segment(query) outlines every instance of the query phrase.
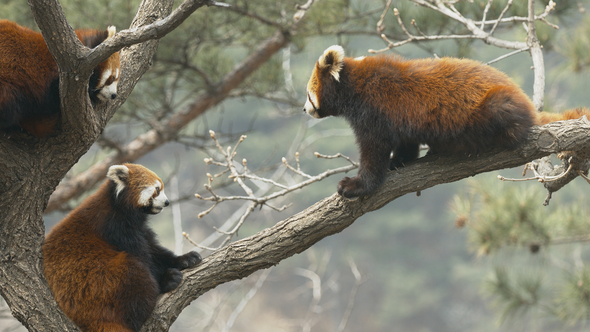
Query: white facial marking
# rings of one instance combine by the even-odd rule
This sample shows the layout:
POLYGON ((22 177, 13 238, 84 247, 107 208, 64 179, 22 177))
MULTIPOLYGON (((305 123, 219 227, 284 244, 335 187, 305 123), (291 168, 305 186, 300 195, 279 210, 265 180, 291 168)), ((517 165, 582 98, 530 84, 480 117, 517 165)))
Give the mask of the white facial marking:
POLYGON ((166 205, 167 207, 166 201, 167 203, 168 199, 164 192, 165 191, 160 191, 160 194, 153 199, 152 210, 153 213, 159 213, 166 205))
POLYGON ((150 200, 154 194, 156 190, 156 186, 152 185, 147 187, 142 190, 138 201, 138 205, 141 206, 148 206, 150 202, 150 200))
POLYGON ((153 197, 157 189, 161 188, 161 185, 159 181, 155 181, 154 185, 146 187, 141 193, 140 197, 138 202, 139 206, 150 206, 150 199, 151 201, 151 212, 155 214, 160 212, 165 207, 168 200, 163 190, 155 197, 153 197))
POLYGON ((119 79, 119 75, 120 71, 119 68, 116 69, 115 80, 118 80, 119 79))
POLYGON ((365 59, 365 56, 360 56, 353 59, 357 61, 363 61, 361 60, 365 59))
POLYGON ((320 116, 315 108, 319 105, 317 97, 315 93, 311 92, 308 91, 308 96, 306 102, 304 106, 304 110, 311 116, 315 118, 320 118, 320 116))
POLYGON ((111 68, 107 69, 103 72, 99 82, 97 86, 97 88, 102 88, 105 84, 108 79, 111 75, 112 74, 112 70, 110 69, 111 68))

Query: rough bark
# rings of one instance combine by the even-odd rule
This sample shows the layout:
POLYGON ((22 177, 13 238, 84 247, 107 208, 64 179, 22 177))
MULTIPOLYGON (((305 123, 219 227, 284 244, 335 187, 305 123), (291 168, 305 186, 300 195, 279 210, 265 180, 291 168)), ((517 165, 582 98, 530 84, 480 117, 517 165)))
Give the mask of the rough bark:
POLYGON ((381 208, 390 202, 406 194, 424 190, 440 184, 452 182, 482 173, 500 169, 515 167, 550 154, 565 150, 572 151, 590 151, 590 123, 585 119, 558 122, 531 129, 528 142, 516 151, 494 151, 478 156, 432 156, 421 159, 405 167, 390 173, 385 183, 374 195, 353 201, 348 201, 335 194, 317 203, 305 210, 247 238, 234 242, 206 257, 200 265, 184 273, 184 279, 180 286, 172 292, 163 296, 152 316, 141 331, 145 332, 166 331, 185 307, 201 295, 223 283, 243 278, 259 270, 270 267, 291 256, 304 251, 325 237, 341 232, 362 215, 381 208))
MULTIPOLYGON (((0 293, 10 307, 14 316, 31 331, 78 331, 77 327, 59 310, 48 288, 42 272, 41 246, 45 231, 42 216, 50 195, 67 172, 92 145, 116 110, 129 94, 138 80, 148 67, 157 45, 157 41, 147 42, 122 50, 122 74, 117 102, 100 104, 95 109, 90 103, 87 92, 87 81, 98 58, 108 56, 108 51, 113 52, 113 48, 92 59, 88 57, 89 51, 81 45, 66 22, 62 9, 57 0, 30 0, 29 4, 46 41, 60 68, 60 89, 62 97, 62 115, 61 130, 59 134, 42 140, 35 139, 24 133, 0 136, 0 259, 0 293)), ((154 22, 170 13, 174 0, 145 0, 140 6, 134 24, 138 26, 154 22)))
MULTIPOLYGON (((35 139, 25 134, 0 137, 0 263, 0 293, 8 303, 15 317, 31 331, 75 331, 79 330, 59 310, 48 288, 42 272, 41 244, 44 236, 43 214, 50 195, 67 172, 90 147, 119 106, 125 99, 148 67, 157 45, 156 41, 145 42, 121 50, 123 64, 119 95, 115 102, 94 107, 89 102, 86 89, 88 78, 95 63, 113 51, 130 43, 128 37, 143 40, 141 36, 129 37, 142 29, 129 31, 106 45, 91 52, 80 45, 67 23, 57 0, 29 0, 29 4, 52 52, 56 57, 60 66, 60 90, 67 92, 62 94, 62 131, 57 135, 44 140, 35 139)), ((303 251, 324 237, 340 232, 363 214, 381 207, 401 195, 491 170, 515 166, 556 151, 590 149, 589 123, 579 120, 565 123, 552 124, 532 130, 530 142, 521 149, 510 152, 495 152, 471 158, 449 157, 427 158, 401 170, 391 173, 386 183, 376 195, 352 202, 342 200, 336 195, 323 200, 305 211, 283 221, 249 238, 236 242, 206 258, 200 266, 187 272, 180 288, 161 299, 157 308, 144 331, 165 331, 188 303, 219 284, 244 277, 259 269, 267 268, 292 255, 303 251)), ((228 92, 223 87, 231 88, 249 75, 247 66, 256 66, 256 59, 252 63, 246 62, 244 68, 230 74, 217 91, 206 95, 187 112, 170 119, 170 126, 181 126, 195 112, 195 116, 220 100, 228 92)), ((156 23, 172 11, 173 0, 144 0, 137 14, 134 27, 155 23, 147 34, 155 32, 152 36, 161 37, 162 31, 156 23)), ((258 53, 260 60, 281 48, 287 41, 287 35, 277 32, 258 53)), ((142 153, 142 144, 153 145, 162 140, 162 132, 146 133, 143 139, 129 145, 129 151, 142 153)))

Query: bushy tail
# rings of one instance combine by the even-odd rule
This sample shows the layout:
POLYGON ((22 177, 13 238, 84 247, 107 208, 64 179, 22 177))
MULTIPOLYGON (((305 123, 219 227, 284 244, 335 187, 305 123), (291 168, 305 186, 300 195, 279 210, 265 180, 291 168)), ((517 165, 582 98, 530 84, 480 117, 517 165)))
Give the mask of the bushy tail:
POLYGON ((590 121, 590 110, 584 107, 581 107, 569 110, 562 113, 553 113, 543 112, 537 113, 536 125, 543 125, 548 123, 557 121, 566 120, 578 119, 585 115, 590 121))

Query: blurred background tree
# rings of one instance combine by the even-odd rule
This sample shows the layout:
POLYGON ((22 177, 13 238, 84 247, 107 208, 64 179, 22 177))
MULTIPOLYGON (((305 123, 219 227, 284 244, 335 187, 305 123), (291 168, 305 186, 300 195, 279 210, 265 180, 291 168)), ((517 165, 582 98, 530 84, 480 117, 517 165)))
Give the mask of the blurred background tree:
MULTIPOLYGON (((588 211, 582 202, 588 185, 579 179, 558 193, 547 208, 542 206, 543 188, 539 185, 500 182, 490 173, 466 181, 434 187, 417 196, 407 196, 363 217, 338 236, 325 239, 303 254, 292 257, 273 268, 211 290, 184 311, 170 331, 325 331, 329 330, 370 331, 584 331, 589 312, 588 297, 589 274, 585 264, 588 253, 582 242, 588 231, 588 211), (555 248, 551 243, 557 239, 573 239, 555 248), (457 231, 455 223, 468 226, 457 231)), ((151 68, 104 131, 98 142, 77 164, 56 191, 63 194, 71 187, 82 188, 51 199, 45 219, 48 230, 104 178, 104 171, 83 184, 80 179, 102 164, 124 161, 140 162, 161 175, 171 196, 178 198, 171 208, 151 221, 166 247, 187 251, 194 246, 176 234, 170 220, 177 220, 193 241, 213 248, 224 240, 214 229, 239 216, 244 202, 230 202, 199 219, 197 215, 212 205, 194 198, 194 192, 206 196, 207 173, 217 174, 220 170, 202 160, 218 154, 208 132, 213 128, 222 144, 234 144, 240 135, 248 134, 237 152, 259 176, 273 177, 281 168, 283 155, 292 164, 297 150, 302 168, 310 175, 347 164, 341 161, 317 159, 313 151, 329 154, 340 152, 359 159, 351 131, 342 119, 314 120, 301 113, 307 80, 318 55, 331 44, 343 44, 349 56, 368 55, 367 50, 384 47, 376 28, 386 1, 318 0, 297 28, 290 30, 297 1, 263 1, 228 1, 231 9, 201 8, 171 34, 162 39, 151 68), (264 64, 226 94, 219 91, 238 67, 278 33, 285 33, 291 38, 275 50, 264 64), (146 133, 170 125, 170 120, 199 108, 176 134, 136 155, 127 152, 146 133)), ((587 1, 560 1, 547 20, 560 26, 559 31, 539 22, 536 31, 543 46, 547 71, 545 109, 558 111, 577 106, 590 106, 586 73, 589 53, 587 1)), ((139 0, 109 0, 98 2, 66 0, 60 1, 73 28, 129 27, 139 0)), ((437 12, 401 0, 395 1, 383 19, 385 36, 394 42, 407 39, 392 9, 396 7, 405 26, 412 27, 411 20, 426 35, 465 34, 465 27, 437 12)), ((407 44, 392 51, 406 57, 457 56, 489 61, 508 52, 472 39, 451 39, 407 44)), ((335 191, 338 175, 278 200, 277 205, 290 205, 283 213, 294 214, 335 191)), ((493 64, 507 73, 532 96, 532 75, 529 55, 524 52, 493 64)), ((477 21, 488 4, 488 19, 499 17, 507 1, 456 1, 456 10, 477 21)), ((240 229, 239 238, 253 234, 285 216, 266 207, 255 211, 240 229)), ((29 9, 19 0, 5 0, 0 6, 2 17, 35 28, 29 9)), ((500 24, 496 34, 511 40, 523 40, 526 35, 521 23, 500 24)), ((212 183, 216 191, 230 196, 240 193, 231 180, 220 177, 212 183)), ((503 17, 527 16, 526 1, 515 1, 503 17)), ((0 309, 0 330, 20 329, 0 309)), ((301 180, 285 172, 280 179, 292 184, 301 180)), ((537 2, 538 12, 542 12, 548 1, 537 2)), ((504 171, 505 176, 519 171, 504 171)))

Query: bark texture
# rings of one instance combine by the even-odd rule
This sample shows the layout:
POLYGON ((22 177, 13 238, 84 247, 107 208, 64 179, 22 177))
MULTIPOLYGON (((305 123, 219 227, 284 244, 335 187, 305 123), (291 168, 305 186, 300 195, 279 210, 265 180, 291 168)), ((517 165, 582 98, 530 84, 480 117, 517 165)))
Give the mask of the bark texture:
MULTIPOLYGON (((172 13, 173 0, 143 0, 132 28, 108 41, 91 52, 79 43, 65 19, 58 0, 29 0, 29 4, 46 40, 60 67, 60 88, 62 92, 62 131, 57 135, 40 141, 26 134, 0 135, 0 258, 0 294, 7 302, 16 318, 31 331, 78 331, 58 308, 48 288, 42 272, 41 244, 44 237, 43 214, 50 196, 66 173, 93 144, 117 109, 149 66, 158 42, 145 40, 162 37, 200 6, 207 5, 206 1, 184 1, 165 22, 160 20, 172 13), (87 95, 87 81, 96 63, 121 48, 122 76, 119 86, 119 96, 115 102, 92 106, 87 95)), ((306 210, 250 237, 233 243, 207 257, 201 265, 185 273, 184 281, 177 290, 162 297, 143 331, 166 331, 182 310, 192 301, 219 284, 244 277, 256 271, 276 264, 281 260, 305 250, 324 237, 340 232, 362 215, 379 208, 402 195, 492 170, 516 166, 556 151, 588 151, 590 147, 589 123, 583 119, 562 123, 555 123, 531 130, 529 142, 517 151, 501 151, 473 157, 428 157, 391 174, 386 183, 375 195, 354 201, 346 201, 335 195, 323 200, 306 210)), ((288 42, 289 32, 279 31, 221 81, 217 90, 206 92, 197 98, 190 109, 169 119, 169 128, 179 128, 220 101, 235 87, 288 42)), ((108 165, 140 156, 175 136, 176 132, 159 129, 144 134, 91 171, 79 184, 72 182, 63 187, 63 198, 52 206, 58 206, 79 186, 93 186, 94 176, 103 178, 108 165)))
POLYGON ((324 199, 305 210, 276 224, 250 237, 234 242, 206 257, 199 266, 184 272, 184 280, 177 289, 161 298, 151 318, 141 331, 166 331, 185 307, 201 295, 223 283, 245 277, 259 270, 274 266, 284 259, 304 251, 325 237, 339 233, 350 225, 362 215, 381 208, 388 203, 406 194, 424 190, 437 185, 456 181, 478 174, 495 170, 519 166, 552 153, 565 150, 582 152, 590 150, 590 122, 585 119, 552 123, 541 127, 535 127, 531 130, 528 141, 516 151, 494 151, 478 156, 432 156, 421 159, 401 169, 390 172, 385 184, 374 195, 351 201, 347 200, 336 194, 324 199))

